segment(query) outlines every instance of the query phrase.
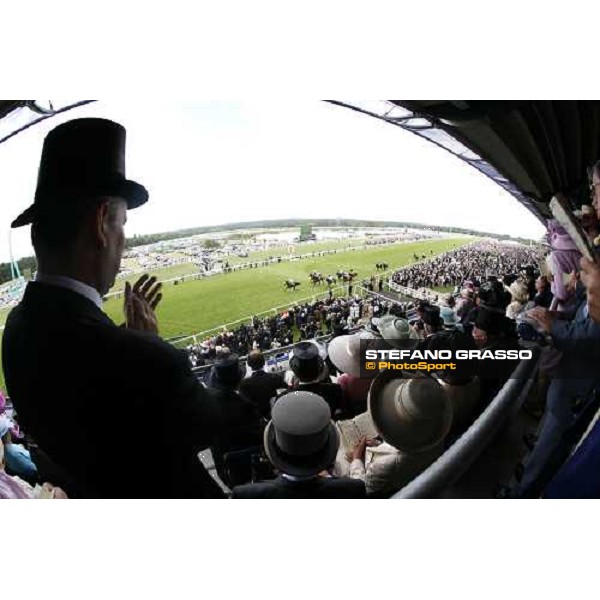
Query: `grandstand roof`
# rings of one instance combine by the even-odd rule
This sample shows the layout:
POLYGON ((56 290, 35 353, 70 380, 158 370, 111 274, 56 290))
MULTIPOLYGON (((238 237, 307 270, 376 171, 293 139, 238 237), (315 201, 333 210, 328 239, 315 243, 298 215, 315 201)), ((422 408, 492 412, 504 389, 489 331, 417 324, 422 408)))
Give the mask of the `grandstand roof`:
POLYGON ((87 100, 54 101, 50 100, 0 100, 0 143, 3 142, 31 126, 43 120, 81 105, 86 104, 93 101, 87 100))
POLYGON ((543 221, 551 215, 547 205, 555 193, 561 191, 573 200, 576 206, 587 201, 587 170, 600 156, 600 101, 565 101, 543 100, 504 101, 442 100, 388 100, 372 102, 330 102, 365 113, 412 132, 442 147, 488 176, 514 196, 529 210, 543 221))
MULTIPOLYGON (((425 138, 442 147, 488 176, 514 196, 543 222, 550 215, 548 204, 554 193, 561 191, 573 200, 575 207, 587 201, 586 169, 600 157, 600 101, 516 100, 512 101, 472 100, 394 100, 359 102, 330 101, 378 118, 425 138)), ((90 101, 0 100, 0 143, 40 121, 90 101)))

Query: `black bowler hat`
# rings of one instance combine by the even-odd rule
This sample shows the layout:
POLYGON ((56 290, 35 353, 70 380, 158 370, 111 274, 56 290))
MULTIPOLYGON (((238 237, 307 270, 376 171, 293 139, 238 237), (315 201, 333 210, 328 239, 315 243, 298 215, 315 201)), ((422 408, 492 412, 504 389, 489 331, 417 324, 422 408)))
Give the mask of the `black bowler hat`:
POLYGON ((124 127, 110 120, 93 118, 86 118, 69 121, 54 128, 45 138, 41 157, 34 203, 12 222, 11 227, 16 228, 33 222, 42 216, 51 216, 57 212, 72 209, 77 204, 101 196, 117 196, 126 200, 128 209, 136 208, 148 200, 148 192, 143 186, 125 177, 125 149, 126 131, 124 127))
POLYGON ((334 463, 339 447, 339 438, 336 427, 331 420, 330 408, 323 398, 311 392, 293 391, 280 397, 272 408, 272 419, 267 426, 264 433, 264 444, 266 453, 273 465, 285 474, 300 477, 314 477, 334 463))

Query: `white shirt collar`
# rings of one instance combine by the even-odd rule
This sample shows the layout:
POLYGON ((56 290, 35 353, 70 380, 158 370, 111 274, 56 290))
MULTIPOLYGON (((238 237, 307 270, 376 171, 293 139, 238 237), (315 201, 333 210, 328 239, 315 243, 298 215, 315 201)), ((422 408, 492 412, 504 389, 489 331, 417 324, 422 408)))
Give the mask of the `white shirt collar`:
POLYGON ((91 286, 82 282, 66 276, 48 275, 42 274, 38 272, 34 281, 59 287, 70 290, 83 296, 92 302, 102 311, 102 299, 98 291, 91 286))

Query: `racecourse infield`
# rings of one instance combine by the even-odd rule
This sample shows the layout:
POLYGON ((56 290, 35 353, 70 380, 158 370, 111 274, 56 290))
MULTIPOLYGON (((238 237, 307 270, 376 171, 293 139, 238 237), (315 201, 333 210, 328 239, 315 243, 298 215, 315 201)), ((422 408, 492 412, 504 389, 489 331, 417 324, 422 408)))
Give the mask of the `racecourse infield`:
MULTIPOLYGON (((291 305, 297 300, 328 292, 326 285, 312 286, 308 279, 309 273, 315 270, 325 275, 334 274, 338 270, 347 271, 354 268, 358 273, 355 285, 377 273, 375 262, 387 262, 390 269, 396 269, 414 262, 414 254, 431 257, 477 240, 471 237, 448 238, 370 247, 363 250, 344 251, 340 250, 335 254, 238 271, 185 282, 178 285, 166 283, 163 290, 163 299, 157 310, 161 337, 165 339, 187 336, 266 311, 277 306, 291 305), (296 291, 284 291, 283 286, 286 279, 294 279, 302 283, 296 291)), ((123 323, 122 298, 110 298, 105 302, 104 311, 118 324, 123 323)), ((4 324, 8 311, 0 311, 0 325, 4 324)), ((0 389, 5 389, 3 372, 0 368, 0 389)))

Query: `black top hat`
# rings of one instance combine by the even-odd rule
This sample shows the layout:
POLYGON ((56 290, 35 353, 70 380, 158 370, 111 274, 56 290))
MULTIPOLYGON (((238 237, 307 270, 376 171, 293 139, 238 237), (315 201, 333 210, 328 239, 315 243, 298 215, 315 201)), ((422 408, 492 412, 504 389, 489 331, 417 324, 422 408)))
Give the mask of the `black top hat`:
POLYGON ((34 203, 12 222, 11 227, 16 228, 33 222, 41 216, 49 216, 58 211, 71 209, 77 204, 101 196, 117 196, 126 200, 128 209, 136 208, 148 200, 148 192, 143 186, 125 177, 125 151, 126 129, 119 124, 105 119, 87 118, 69 121, 54 128, 45 138, 41 157, 34 203))
POLYGON ((319 353, 317 346, 310 342, 299 342, 293 349, 290 361, 290 368, 299 379, 304 382, 315 381, 320 375, 324 366, 324 362, 319 353))
POLYGON ((232 354, 224 358, 218 360, 213 367, 211 378, 211 383, 224 385, 235 386, 240 382, 244 375, 244 371, 240 363, 238 355, 232 354))
POLYGON ((436 327, 441 327, 443 323, 440 315, 441 311, 440 307, 436 305, 430 305, 424 308, 422 320, 425 324, 436 327))
POLYGON ((478 312, 475 322, 475 326, 480 329, 491 335, 499 335, 503 333, 509 333, 514 326, 510 319, 503 314, 489 309, 483 306, 478 312))
POLYGON ((265 429, 264 438, 265 450, 272 464, 283 473, 298 477, 314 477, 334 463, 339 445, 337 430, 331 419, 331 411, 325 400, 316 394, 302 391, 294 391, 279 397, 272 410, 272 419, 265 429))

